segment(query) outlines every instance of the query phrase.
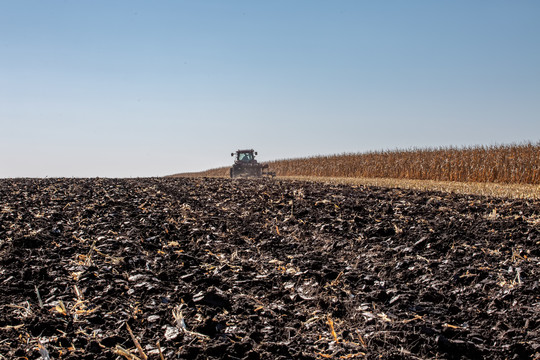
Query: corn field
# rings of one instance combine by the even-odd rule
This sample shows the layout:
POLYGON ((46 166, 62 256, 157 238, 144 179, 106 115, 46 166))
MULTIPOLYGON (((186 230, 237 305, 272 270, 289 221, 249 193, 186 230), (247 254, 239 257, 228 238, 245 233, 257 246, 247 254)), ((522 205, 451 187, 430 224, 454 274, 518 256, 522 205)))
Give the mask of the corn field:
MULTIPOLYGON (((364 153, 355 153, 294 159, 286 159, 269 162, 270 169, 276 172, 277 176, 349 177, 354 178, 390 178, 443 181, 530 184, 536 185, 540 184, 540 142, 535 144, 531 143, 507 145, 477 146, 461 148, 453 147, 384 151, 375 151, 364 153)), ((228 167, 209 170, 197 175, 212 176, 228 176, 228 167)))

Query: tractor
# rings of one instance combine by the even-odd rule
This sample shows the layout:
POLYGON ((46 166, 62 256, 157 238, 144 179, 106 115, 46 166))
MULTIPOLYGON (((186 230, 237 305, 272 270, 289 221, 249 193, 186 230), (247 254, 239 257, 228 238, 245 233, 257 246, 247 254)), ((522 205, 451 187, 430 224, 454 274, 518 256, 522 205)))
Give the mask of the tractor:
POLYGON ((231 153, 231 156, 235 156, 235 160, 233 165, 230 170, 230 178, 260 178, 266 176, 275 177, 275 172, 268 172, 268 164, 264 164, 258 163, 255 157, 258 154, 252 149, 247 150, 237 150, 236 153, 231 153))

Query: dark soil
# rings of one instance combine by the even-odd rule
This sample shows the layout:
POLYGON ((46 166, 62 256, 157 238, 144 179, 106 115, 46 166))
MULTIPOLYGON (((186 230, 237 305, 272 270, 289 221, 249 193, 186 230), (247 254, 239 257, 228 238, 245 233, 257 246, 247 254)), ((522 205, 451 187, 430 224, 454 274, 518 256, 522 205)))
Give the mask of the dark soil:
POLYGON ((0 359, 121 359, 147 356, 151 359, 433 359, 540 359, 540 205, 538 201, 500 199, 430 192, 284 181, 209 179, 17 179, 0 181, 0 359))

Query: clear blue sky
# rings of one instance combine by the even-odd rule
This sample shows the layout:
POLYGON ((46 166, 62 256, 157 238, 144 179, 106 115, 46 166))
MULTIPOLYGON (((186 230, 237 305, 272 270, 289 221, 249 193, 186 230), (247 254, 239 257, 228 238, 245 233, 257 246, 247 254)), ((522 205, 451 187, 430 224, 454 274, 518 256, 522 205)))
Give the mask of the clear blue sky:
POLYGON ((540 140, 540 1, 456 0, 449 1, 307 0, 246 1, 118 0, 0 0, 0 177, 120 177, 157 176, 229 165, 231 151, 246 147, 258 149, 261 160, 386 149, 508 143, 540 140))

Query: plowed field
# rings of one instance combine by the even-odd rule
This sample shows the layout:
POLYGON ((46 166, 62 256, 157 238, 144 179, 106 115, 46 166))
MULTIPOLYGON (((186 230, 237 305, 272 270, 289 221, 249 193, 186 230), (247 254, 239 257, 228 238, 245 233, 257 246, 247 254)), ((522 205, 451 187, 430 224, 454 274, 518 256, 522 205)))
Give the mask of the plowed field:
POLYGON ((288 181, 201 179, 17 179, 0 181, 0 359, 272 359, 540 359, 540 205, 539 201, 509 200, 431 192, 288 181))

